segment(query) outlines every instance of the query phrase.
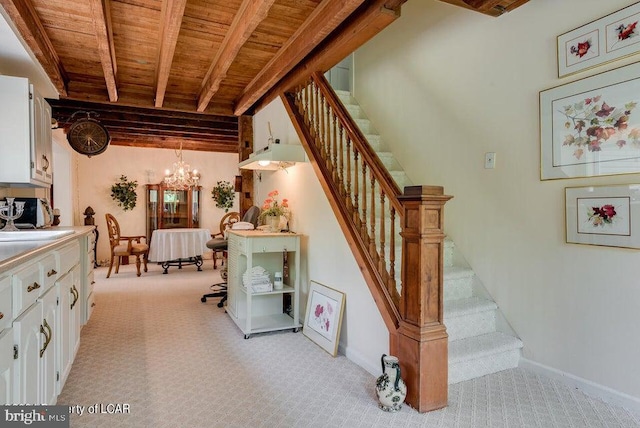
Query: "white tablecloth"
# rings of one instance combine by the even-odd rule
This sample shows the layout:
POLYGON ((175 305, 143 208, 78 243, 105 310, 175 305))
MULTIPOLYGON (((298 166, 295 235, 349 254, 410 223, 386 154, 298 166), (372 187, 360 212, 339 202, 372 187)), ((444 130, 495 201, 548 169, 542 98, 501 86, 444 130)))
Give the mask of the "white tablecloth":
POLYGON ((206 242, 212 238, 209 229, 199 228, 176 228, 174 229, 158 229, 153 231, 150 244, 149 253, 149 260, 153 262, 162 262, 171 260, 184 259, 203 255, 205 252, 210 251, 206 246, 206 242))

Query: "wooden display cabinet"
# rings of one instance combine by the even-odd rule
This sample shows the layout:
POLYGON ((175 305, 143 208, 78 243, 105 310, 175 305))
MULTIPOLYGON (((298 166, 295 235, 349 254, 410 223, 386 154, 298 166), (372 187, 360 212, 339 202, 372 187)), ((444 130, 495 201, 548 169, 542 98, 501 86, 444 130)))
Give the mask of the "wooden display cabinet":
POLYGON ((162 183, 158 184, 150 184, 146 185, 146 199, 147 203, 146 232, 147 242, 150 242, 152 232, 157 229, 182 228, 199 228, 200 224, 201 204, 200 205, 201 191, 201 186, 197 186, 186 190, 176 190, 168 188, 162 183))

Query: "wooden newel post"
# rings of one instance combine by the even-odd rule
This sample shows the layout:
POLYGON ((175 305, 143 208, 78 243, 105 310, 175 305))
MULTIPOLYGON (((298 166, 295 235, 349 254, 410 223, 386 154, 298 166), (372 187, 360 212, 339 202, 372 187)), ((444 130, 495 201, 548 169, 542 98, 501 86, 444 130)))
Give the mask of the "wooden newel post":
POLYGON ((390 335, 390 351, 399 358, 403 378, 407 385, 407 393, 406 402, 420 412, 435 410, 446 406, 448 394, 448 337, 443 321, 443 280, 444 204, 453 197, 443 194, 443 188, 439 186, 413 186, 405 188, 405 193, 399 198, 404 208, 402 267, 402 291, 399 310, 401 317, 400 325, 396 333, 390 335))

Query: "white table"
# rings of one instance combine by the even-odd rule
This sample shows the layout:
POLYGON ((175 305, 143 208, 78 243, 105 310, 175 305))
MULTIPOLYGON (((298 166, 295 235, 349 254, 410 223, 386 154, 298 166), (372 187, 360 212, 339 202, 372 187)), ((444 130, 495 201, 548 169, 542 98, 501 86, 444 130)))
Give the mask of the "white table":
POLYGON ((182 265, 195 264, 200 272, 203 263, 202 254, 210 250, 206 247, 206 243, 212 238, 209 229, 199 228, 174 228, 172 229, 158 229, 153 231, 150 244, 149 253, 149 261, 161 263, 164 270, 163 274, 167 274, 169 266, 177 266, 181 269, 182 265))

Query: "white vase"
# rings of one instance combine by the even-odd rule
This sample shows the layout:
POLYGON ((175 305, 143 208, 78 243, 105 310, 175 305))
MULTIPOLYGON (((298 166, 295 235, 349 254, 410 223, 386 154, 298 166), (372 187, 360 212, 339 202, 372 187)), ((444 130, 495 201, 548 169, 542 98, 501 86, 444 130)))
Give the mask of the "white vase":
POLYGON ((280 230, 280 216, 266 216, 265 219, 265 224, 268 225, 271 232, 279 232, 280 230))
POLYGON ((377 378, 376 385, 376 392, 379 402, 379 406, 382 410, 390 412, 395 412, 401 409, 403 403, 406 397, 406 385, 401 378, 399 362, 398 358, 394 356, 389 356, 382 354, 381 361, 383 374, 377 378))

